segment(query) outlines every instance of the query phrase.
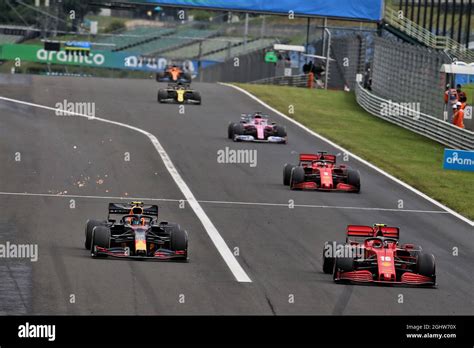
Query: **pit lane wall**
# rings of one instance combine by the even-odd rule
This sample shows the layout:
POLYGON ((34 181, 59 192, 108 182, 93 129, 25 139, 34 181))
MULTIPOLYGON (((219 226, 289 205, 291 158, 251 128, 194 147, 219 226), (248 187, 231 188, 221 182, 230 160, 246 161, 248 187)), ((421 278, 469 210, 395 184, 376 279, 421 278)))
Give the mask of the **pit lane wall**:
MULTIPOLYGON (((22 44, 5 44, 0 46, 0 60, 15 61, 19 59, 23 61, 64 65, 84 66, 98 68, 104 68, 132 70, 156 72, 164 70, 169 63, 168 59, 161 57, 144 57, 132 52, 115 52, 103 50, 92 50, 89 56, 69 55, 64 51, 48 51, 44 50, 43 46, 22 44)), ((197 76, 198 68, 198 62, 195 60, 187 60, 182 63, 185 70, 195 76, 197 76)), ((216 63, 213 61, 201 61, 201 66, 206 67, 216 63)))

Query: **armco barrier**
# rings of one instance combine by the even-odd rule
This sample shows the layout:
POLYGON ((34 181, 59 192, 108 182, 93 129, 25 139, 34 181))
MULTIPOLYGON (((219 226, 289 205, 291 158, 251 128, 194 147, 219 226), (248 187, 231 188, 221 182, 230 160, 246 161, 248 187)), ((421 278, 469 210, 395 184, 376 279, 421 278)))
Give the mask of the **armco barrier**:
POLYGON ((266 84, 286 86, 307 87, 308 81, 308 75, 304 74, 299 75, 287 76, 280 76, 265 78, 249 82, 252 84, 266 84))
POLYGON ((454 149, 467 150, 474 150, 474 132, 460 128, 437 118, 420 112, 414 109, 398 104, 391 110, 390 105, 394 105, 395 103, 377 96, 362 87, 360 83, 357 83, 355 90, 357 102, 365 110, 373 115, 422 135, 454 149))

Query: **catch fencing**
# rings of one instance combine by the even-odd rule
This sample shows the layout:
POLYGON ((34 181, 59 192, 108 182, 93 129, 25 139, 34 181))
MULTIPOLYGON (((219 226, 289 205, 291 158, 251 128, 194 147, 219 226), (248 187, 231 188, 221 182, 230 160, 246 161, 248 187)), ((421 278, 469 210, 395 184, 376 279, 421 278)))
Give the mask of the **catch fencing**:
POLYGON ((399 42, 386 38, 376 37, 374 43, 374 55, 372 65, 372 91, 377 95, 398 102, 414 102, 419 103, 422 112, 436 117, 440 119, 444 118, 444 89, 446 81, 440 71, 442 64, 450 63, 448 56, 442 52, 427 48, 399 42))
MULTIPOLYGON (((287 76, 280 76, 265 78, 256 80, 249 83, 256 84, 267 84, 285 86, 304 87, 308 87, 308 74, 299 74, 301 75, 287 76)), ((314 83, 314 87, 316 87, 316 83, 314 83)))
POLYGON ((265 63, 263 58, 264 54, 262 50, 234 57, 222 63, 215 64, 200 70, 199 81, 204 82, 247 82, 269 77, 274 76, 276 67, 275 64, 265 63))
POLYGON ((449 123, 427 114, 421 112, 415 108, 412 108, 403 104, 384 99, 363 88, 361 84, 357 82, 355 91, 358 104, 365 110, 373 115, 422 135, 454 149, 467 150, 474 150, 474 132, 464 129, 459 128, 449 123))

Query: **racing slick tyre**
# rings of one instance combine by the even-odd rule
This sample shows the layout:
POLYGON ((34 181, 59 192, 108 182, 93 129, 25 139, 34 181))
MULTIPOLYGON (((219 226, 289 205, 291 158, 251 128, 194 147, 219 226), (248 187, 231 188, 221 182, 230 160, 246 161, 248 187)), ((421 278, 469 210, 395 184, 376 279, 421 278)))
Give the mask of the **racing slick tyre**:
POLYGON ((158 72, 156 75, 156 80, 157 82, 161 82, 161 80, 165 78, 165 72, 158 72))
POLYGON ((286 163, 283 170, 283 183, 285 186, 289 186, 290 184, 291 173, 292 169, 296 167, 295 165, 290 164, 286 163))
POLYGON ((195 91, 194 93, 193 91, 193 100, 195 100, 197 105, 201 105, 201 97, 200 93, 195 91))
POLYGON ((162 103, 168 98, 168 94, 166 90, 161 89, 158 91, 158 95, 157 98, 158 102, 162 103))
POLYGON ((96 226, 93 230, 92 235, 91 252, 93 256, 97 256, 95 250, 96 246, 104 248, 110 248, 110 239, 111 235, 110 228, 109 228, 105 226, 96 226))
POLYGON ((233 139, 234 135, 234 129, 236 125, 235 123, 230 123, 228 127, 228 139, 233 139))
POLYGON ((192 77, 190 73, 183 73, 182 76, 183 79, 190 83, 192 79, 192 77))
POLYGON ((327 274, 331 274, 332 273, 334 268, 335 258, 334 256, 335 250, 331 250, 335 244, 337 246, 336 242, 334 241, 328 241, 327 243, 326 241, 323 250, 323 264, 322 269, 323 267, 323 272, 327 274))
POLYGON ((350 272, 354 270, 354 260, 353 258, 341 257, 336 257, 334 261, 333 278, 334 279, 336 279, 337 273, 339 271, 346 272, 350 272))
POLYGON ((285 128, 281 126, 275 126, 275 132, 276 136, 281 137, 286 137, 287 135, 285 128))
MULTIPOLYGON (((241 124, 235 124, 235 126, 233 130, 234 135, 244 135, 245 131, 245 129, 243 125, 241 124)), ((235 139, 234 137, 234 141, 239 141, 235 139)))
POLYGON ((92 233, 93 229, 97 226, 101 226, 105 224, 105 221, 94 220, 90 219, 91 220, 87 220, 85 230, 85 249, 89 250, 91 249, 92 233))
POLYGON ((417 260, 416 266, 416 270, 418 274, 428 277, 436 278, 435 277, 435 260, 434 255, 431 254, 419 253, 417 260))
POLYGON ((188 242, 187 233, 186 231, 181 229, 178 224, 178 226, 173 226, 170 230, 170 249, 173 251, 180 251, 185 250, 186 252, 185 259, 187 256, 188 242))
POLYGON ((347 175, 348 179, 348 184, 355 187, 356 188, 355 193, 359 193, 360 191, 360 175, 359 171, 351 169, 348 169, 347 175))
POLYGON ((297 184, 303 183, 305 178, 305 173, 303 167, 298 166, 293 168, 292 167, 290 178, 290 188, 293 189, 293 186, 297 184))

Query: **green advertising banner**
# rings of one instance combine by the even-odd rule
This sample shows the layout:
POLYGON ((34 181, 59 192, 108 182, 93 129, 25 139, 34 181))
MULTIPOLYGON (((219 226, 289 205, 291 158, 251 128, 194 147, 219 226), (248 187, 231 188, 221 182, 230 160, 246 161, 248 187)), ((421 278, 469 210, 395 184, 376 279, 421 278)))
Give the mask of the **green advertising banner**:
POLYGON ((62 64, 88 66, 93 67, 116 68, 123 68, 125 64, 124 56, 108 51, 97 51, 91 52, 89 56, 69 55, 64 51, 46 51, 42 46, 19 44, 7 44, 0 46, 0 60, 14 60, 18 58, 24 61, 37 62, 41 63, 62 64))

